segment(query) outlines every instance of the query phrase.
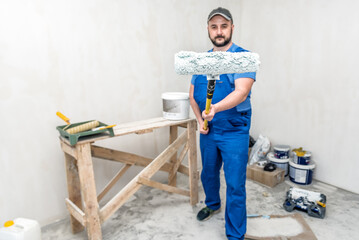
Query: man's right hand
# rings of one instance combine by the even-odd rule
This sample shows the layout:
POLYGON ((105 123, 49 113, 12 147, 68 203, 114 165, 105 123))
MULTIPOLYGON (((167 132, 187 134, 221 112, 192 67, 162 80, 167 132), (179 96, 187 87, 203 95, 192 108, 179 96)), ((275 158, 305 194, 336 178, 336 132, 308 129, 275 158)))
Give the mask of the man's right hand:
POLYGON ((204 121, 202 121, 199 123, 200 127, 199 125, 200 128, 199 129, 201 134, 208 134, 209 130, 209 128, 207 124, 207 128, 208 129, 204 130, 204 121))

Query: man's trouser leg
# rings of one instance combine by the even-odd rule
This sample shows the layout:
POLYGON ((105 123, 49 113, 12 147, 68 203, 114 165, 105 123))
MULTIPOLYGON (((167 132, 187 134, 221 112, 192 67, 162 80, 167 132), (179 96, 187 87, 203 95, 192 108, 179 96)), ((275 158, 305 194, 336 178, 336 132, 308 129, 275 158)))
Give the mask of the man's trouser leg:
POLYGON ((217 210, 221 207, 220 190, 220 171, 222 163, 222 159, 217 147, 213 138, 214 134, 210 133, 207 135, 202 135, 201 133, 200 140, 200 146, 202 158, 202 166, 201 179, 204 190, 206 197, 205 204, 213 210, 217 210))
POLYGON ((226 234, 229 239, 241 239, 244 235, 246 231, 246 191, 245 187, 246 175, 246 167, 248 159, 248 155, 249 135, 234 132, 223 134, 223 135, 218 146, 220 148, 223 160, 225 177, 227 186, 225 220, 226 218, 226 234))

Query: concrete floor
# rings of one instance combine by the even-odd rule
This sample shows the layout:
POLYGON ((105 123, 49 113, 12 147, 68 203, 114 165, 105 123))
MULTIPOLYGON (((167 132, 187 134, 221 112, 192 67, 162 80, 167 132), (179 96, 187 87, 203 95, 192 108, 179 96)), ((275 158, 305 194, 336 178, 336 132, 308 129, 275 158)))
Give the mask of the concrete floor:
MULTIPOLYGON (((204 195, 201 187, 199 192, 200 203, 193 207, 189 204, 188 198, 180 195, 172 194, 148 187, 143 187, 107 221, 102 225, 103 239, 108 240, 167 240, 171 239, 180 240, 221 240, 226 239, 224 227, 224 210, 205 222, 197 222, 196 217, 197 212, 203 207, 204 195)), ((272 189, 249 180, 247 182, 247 214, 278 215, 289 215, 282 207, 286 191, 292 186, 322 193, 327 196, 327 210, 325 219, 318 219, 309 216, 305 213, 297 210, 304 218, 318 239, 322 240, 341 239, 349 240, 359 239, 359 195, 355 194, 315 181, 311 185, 305 186, 295 184, 287 179, 272 189)), ((69 217, 41 228, 43 240, 59 239, 64 240, 78 240, 87 239, 86 231, 73 235, 70 228, 69 217)), ((179 186, 187 186, 185 176, 178 175, 179 186)), ((221 194, 224 200, 225 186, 222 180, 221 194)))

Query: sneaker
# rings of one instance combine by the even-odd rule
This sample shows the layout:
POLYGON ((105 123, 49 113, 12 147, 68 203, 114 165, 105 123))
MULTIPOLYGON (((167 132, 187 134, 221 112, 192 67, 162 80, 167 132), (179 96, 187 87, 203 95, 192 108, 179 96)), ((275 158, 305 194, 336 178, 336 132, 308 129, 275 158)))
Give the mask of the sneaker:
POLYGON ((202 209, 198 212, 197 216, 197 220, 202 221, 208 220, 208 219, 212 217, 212 215, 216 214, 216 213, 220 212, 220 209, 216 210, 213 210, 207 207, 206 207, 202 209))

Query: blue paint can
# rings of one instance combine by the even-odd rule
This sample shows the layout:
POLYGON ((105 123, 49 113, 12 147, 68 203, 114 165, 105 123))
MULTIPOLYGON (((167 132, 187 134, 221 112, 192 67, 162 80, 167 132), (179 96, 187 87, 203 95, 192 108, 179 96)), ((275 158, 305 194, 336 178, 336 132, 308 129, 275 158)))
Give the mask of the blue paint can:
POLYGON ((293 152, 293 162, 300 165, 309 165, 310 163, 311 156, 311 152, 307 151, 305 152, 304 156, 298 156, 298 153, 294 151, 293 152))
POLYGON ((290 146, 286 145, 277 145, 273 147, 274 153, 274 157, 278 159, 288 159, 289 157, 290 146))
POLYGON ((281 159, 275 158, 274 154, 275 153, 271 152, 267 154, 267 159, 272 163, 276 165, 277 167, 285 170, 285 176, 288 176, 289 172, 288 167, 289 169, 289 158, 281 159))
POLYGON ((292 182, 302 185, 307 185, 312 183, 312 179, 315 166, 315 164, 301 165, 297 164, 292 161, 289 161, 289 177, 292 182))

